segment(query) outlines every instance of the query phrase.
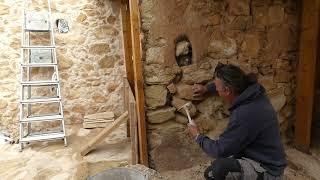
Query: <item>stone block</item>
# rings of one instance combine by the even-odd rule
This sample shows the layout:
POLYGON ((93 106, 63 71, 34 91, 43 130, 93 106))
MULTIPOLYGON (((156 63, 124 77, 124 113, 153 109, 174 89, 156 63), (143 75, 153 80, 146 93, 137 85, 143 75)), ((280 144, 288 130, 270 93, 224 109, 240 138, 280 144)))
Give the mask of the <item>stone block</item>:
POLYGON ((237 45, 235 40, 228 37, 220 33, 216 33, 218 34, 214 35, 210 42, 208 49, 209 56, 214 59, 225 58, 229 58, 233 56, 237 53, 237 45))
POLYGON ((257 34, 247 34, 244 36, 244 40, 241 46, 241 49, 245 55, 249 56, 254 58, 258 56, 260 48, 261 48, 260 43, 259 35, 257 34))
POLYGON ((260 84, 268 91, 273 90, 275 87, 276 89, 276 84, 274 82, 273 76, 269 75, 270 76, 262 76, 258 78, 260 79, 258 79, 260 84))
POLYGON ((98 61, 99 68, 103 69, 108 68, 114 68, 115 64, 116 64, 117 60, 116 58, 112 56, 107 55, 105 56, 98 61))
POLYGON ((274 79, 275 82, 279 83, 283 83, 290 82, 290 81, 292 77, 293 76, 291 72, 286 71, 278 69, 276 72, 274 79))
POLYGON ((177 66, 167 67, 163 67, 163 65, 157 64, 154 64, 150 65, 145 65, 144 68, 145 72, 144 70, 145 82, 148 84, 160 84, 167 85, 173 81, 175 79, 176 75, 180 73, 181 71, 179 67, 177 66))
POLYGON ((172 107, 166 107, 168 108, 157 109, 159 110, 151 111, 147 112, 147 116, 149 124, 150 123, 157 124, 165 122, 170 120, 174 118, 175 117, 175 113, 176 109, 172 107))
POLYGON ((236 16, 233 20, 229 25, 229 27, 231 30, 235 30, 244 31, 249 29, 250 27, 251 29, 252 23, 252 18, 253 20, 252 16, 236 16))
POLYGON ((196 83, 205 83, 213 79, 213 73, 211 72, 211 68, 210 70, 202 69, 198 68, 197 65, 190 65, 188 66, 184 66, 180 69, 182 69, 182 77, 181 82, 192 85, 196 83))
POLYGON ((165 61, 164 56, 164 48, 162 47, 151 47, 147 49, 146 54, 146 63, 149 64, 164 64, 165 61))
POLYGON ((188 118, 186 116, 179 114, 181 113, 176 113, 175 117, 175 121, 181 124, 185 124, 184 125, 188 124, 188 118))
POLYGON ((197 111, 197 110, 194 104, 192 104, 192 102, 185 100, 179 98, 175 96, 174 95, 171 103, 171 105, 174 107, 178 110, 178 112, 182 113, 183 115, 187 116, 187 114, 185 110, 180 108, 187 103, 191 103, 190 104, 188 107, 189 113, 191 117, 194 117, 196 115, 197 111))
POLYGON ((268 14, 268 23, 270 26, 274 25, 278 25, 282 23, 283 23, 285 14, 284 13, 284 9, 283 7, 279 5, 277 5, 269 7, 268 14))
POLYGON ((62 70, 68 69, 72 67, 74 63, 73 63, 72 59, 69 58, 62 54, 58 54, 57 59, 58 59, 59 69, 62 70))
POLYGON ((10 10, 9 12, 10 8, 10 7, 4 4, 0 4, 0 15, 4 15, 9 14, 10 10))
POLYGON ((98 43, 91 45, 89 49, 89 53, 95 55, 99 55, 106 54, 110 52, 111 52, 111 50, 108 44, 104 43, 98 43))
POLYGON ((3 109, 7 107, 8 105, 7 101, 3 99, 1 99, 0 102, 0 109, 3 109))
POLYGON ((164 86, 158 85, 153 85, 151 86, 146 86, 145 89, 146 103, 149 108, 154 109, 158 107, 164 106, 166 104, 167 96, 167 90, 164 86))
POLYGON ((286 98, 282 89, 277 89, 277 90, 270 92, 269 96, 270 100, 270 101, 276 112, 278 112, 283 108, 286 103, 286 98))
POLYGON ((241 16, 246 16, 250 15, 250 1, 248 0, 236 0, 238 1, 233 0, 229 0, 227 1, 228 3, 228 12, 230 15, 241 16))

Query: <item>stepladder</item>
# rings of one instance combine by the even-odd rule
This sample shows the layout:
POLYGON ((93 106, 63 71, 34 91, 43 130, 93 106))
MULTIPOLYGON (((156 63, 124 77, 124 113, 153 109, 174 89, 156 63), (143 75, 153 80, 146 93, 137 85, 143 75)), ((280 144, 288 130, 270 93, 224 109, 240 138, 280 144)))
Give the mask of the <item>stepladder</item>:
POLYGON ((20 114, 19 118, 20 132, 19 142, 21 152, 25 144, 34 141, 41 141, 56 140, 60 139, 64 140, 64 145, 67 146, 66 131, 64 121, 63 108, 57 58, 51 14, 50 0, 47 0, 46 8, 32 7, 32 0, 24 0, 22 35, 21 44, 20 87, 21 93, 19 107, 20 105, 20 114))

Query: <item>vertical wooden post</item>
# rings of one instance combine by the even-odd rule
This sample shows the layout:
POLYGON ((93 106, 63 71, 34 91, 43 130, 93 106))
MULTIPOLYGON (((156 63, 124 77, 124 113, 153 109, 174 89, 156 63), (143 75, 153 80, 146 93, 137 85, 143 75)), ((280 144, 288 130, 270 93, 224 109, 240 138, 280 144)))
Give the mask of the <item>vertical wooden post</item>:
POLYGON ((138 0, 130 0, 129 3, 130 14, 131 26, 131 31, 133 55, 134 80, 135 88, 135 94, 137 114, 138 126, 139 153, 139 163, 144 164, 142 165, 148 166, 148 158, 147 145, 146 128, 145 115, 144 106, 145 102, 144 97, 144 92, 143 71, 142 66, 143 66, 141 58, 140 26, 139 11, 139 4, 138 0))
MULTIPOLYGON (((128 83, 127 77, 123 77, 123 89, 124 105, 125 111, 128 111, 130 116, 129 107, 130 109, 129 104, 130 100, 129 99, 129 91, 131 91, 131 90, 128 83)), ((131 124, 130 118, 128 118, 127 123, 127 137, 130 137, 130 122, 131 124)))
POLYGON ((121 0, 121 17, 122 23, 123 39, 123 43, 124 55, 127 78, 127 79, 132 90, 134 91, 134 71, 133 67, 132 50, 131 28, 130 21, 129 4, 128 0, 121 0))
POLYGON ((313 116, 313 105, 315 90, 316 65, 318 53, 319 25, 319 10, 320 0, 302 0, 302 22, 301 26, 299 62, 297 82, 297 86, 296 111, 295 134, 295 141, 297 148, 304 151, 308 151, 310 146, 311 131, 311 127, 313 116))

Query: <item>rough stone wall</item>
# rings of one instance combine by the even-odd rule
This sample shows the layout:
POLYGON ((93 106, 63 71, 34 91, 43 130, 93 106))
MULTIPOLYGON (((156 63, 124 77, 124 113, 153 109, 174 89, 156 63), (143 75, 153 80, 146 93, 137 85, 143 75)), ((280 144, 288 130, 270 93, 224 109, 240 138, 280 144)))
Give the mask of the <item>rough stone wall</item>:
MULTIPOLYGON (((61 85, 61 90, 63 101, 66 124, 81 123, 85 114, 92 114, 97 112, 114 111, 117 116, 123 111, 122 96, 121 90, 122 82, 122 77, 124 69, 123 64, 120 15, 119 2, 115 1, 91 0, 57 0, 52 2, 52 21, 61 18, 68 21, 70 31, 68 33, 60 34, 55 26, 55 39, 57 47, 57 54, 59 66, 61 85)), ((20 76, 20 48, 23 2, 22 0, 13 1, 9 0, 2 0, 0 3, 0 34, 1 38, 0 45, 0 128, 17 135, 19 111, 18 105, 20 94, 19 84, 20 76)), ((47 6, 46 0, 40 1, 34 1, 30 8, 43 9, 47 6)), ((46 37, 40 35, 35 41, 40 42, 46 37)))
POLYGON ((265 87, 278 116, 282 134, 284 134, 292 122, 294 104, 295 76, 297 60, 299 20, 300 11, 298 2, 293 0, 191 0, 184 1, 178 0, 167 0, 165 3, 159 0, 141 0, 141 17, 143 40, 145 91, 148 127, 148 140, 150 156, 150 164, 160 172, 175 169, 185 169, 203 161, 208 160, 194 142, 188 138, 184 131, 186 127, 187 120, 184 112, 176 108, 187 102, 192 102, 192 116, 199 125, 203 132, 213 137, 220 133, 225 128, 228 121, 229 113, 226 106, 219 97, 206 97, 195 100, 192 96, 192 84, 197 83, 207 84, 212 78, 213 71, 218 62, 235 64, 240 66, 245 72, 252 72, 257 74, 261 84, 265 87), (187 54, 192 51, 191 59, 184 59, 191 64, 179 67, 176 61, 177 56, 187 54), (187 41, 176 43, 181 35, 187 37, 187 41))

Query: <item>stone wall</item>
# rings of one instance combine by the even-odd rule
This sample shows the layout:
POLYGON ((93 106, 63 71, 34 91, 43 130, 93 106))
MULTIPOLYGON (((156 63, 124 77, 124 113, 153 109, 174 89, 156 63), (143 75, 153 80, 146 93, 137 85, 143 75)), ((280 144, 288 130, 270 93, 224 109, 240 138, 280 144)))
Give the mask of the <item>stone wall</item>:
POLYGON ((227 126, 229 114, 226 106, 219 97, 209 97, 198 99, 192 98, 192 87, 194 83, 206 84, 212 79, 213 71, 218 62, 227 63, 238 65, 246 72, 252 72, 257 74, 260 82, 266 89, 273 105, 278 114, 282 134, 285 135, 286 131, 292 122, 294 102, 295 76, 297 60, 299 19, 300 11, 298 2, 293 0, 221 0, 217 1, 211 0, 169 0, 165 2, 158 0, 141 0, 141 13, 144 60, 145 91, 148 127, 148 140, 151 166, 160 171, 184 169, 208 160, 208 159, 188 136, 185 132, 187 120, 184 112, 176 108, 187 102, 192 102, 192 116, 199 125, 202 131, 212 137, 216 136, 227 126))
MULTIPOLYGON (((57 0, 52 2, 52 17, 53 21, 61 18, 67 20, 70 28, 69 33, 58 33, 55 26, 55 36, 60 74, 63 101, 66 124, 81 123, 85 114, 92 114, 97 112, 114 111, 116 115, 120 115, 123 110, 122 97, 122 76, 124 71, 122 49, 120 11, 119 1, 89 0, 57 0)), ((0 3, 0 37, 1 35, 0 48, 0 128, 17 136, 19 107, 18 105, 20 94, 19 84, 20 76, 20 48, 23 2, 22 0, 13 1, 9 0, 2 0, 0 3)), ((30 7, 37 7, 36 9, 44 9, 47 5, 46 0, 40 1, 34 1, 30 7)), ((39 43, 45 37, 41 36, 37 40, 39 43)))

